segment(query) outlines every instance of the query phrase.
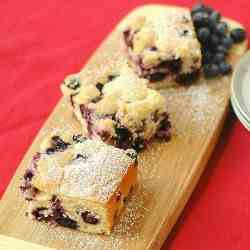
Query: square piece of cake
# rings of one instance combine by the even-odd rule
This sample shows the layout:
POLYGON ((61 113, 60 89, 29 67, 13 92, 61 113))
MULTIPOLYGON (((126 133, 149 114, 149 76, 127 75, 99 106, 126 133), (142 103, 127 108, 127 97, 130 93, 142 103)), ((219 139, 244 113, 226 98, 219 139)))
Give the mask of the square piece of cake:
POLYGON ((106 144, 101 141, 95 141, 84 138, 79 135, 74 135, 71 141, 65 141, 57 134, 46 139, 41 147, 41 151, 34 156, 31 164, 25 172, 22 184, 20 188, 24 196, 28 203, 28 216, 36 220, 79 230, 84 232, 102 234, 110 234, 115 221, 119 216, 129 195, 137 182, 137 155, 135 151, 131 149, 125 151, 106 144))
POLYGON ((111 72, 100 74, 99 79, 95 76, 95 82, 91 82, 81 77, 81 74, 70 75, 65 80, 61 86, 63 94, 70 97, 70 101, 76 116, 82 125, 83 131, 89 138, 97 138, 102 140, 117 147, 125 149, 129 148, 133 148, 138 151, 144 148, 147 143, 154 137, 162 138, 168 140, 170 136, 170 125, 165 98, 155 90, 147 87, 147 80, 139 78, 128 65, 124 65, 118 70, 109 75, 111 72))
POLYGON ((149 86, 157 88, 172 85, 172 82, 185 84, 190 82, 197 77, 201 66, 201 51, 200 44, 197 38, 189 10, 180 8, 173 8, 162 9, 164 8, 156 9, 144 16, 134 16, 123 28, 123 38, 126 48, 127 53, 132 65, 140 77, 144 77, 150 81, 149 86), (160 83, 162 80, 165 82, 160 83))

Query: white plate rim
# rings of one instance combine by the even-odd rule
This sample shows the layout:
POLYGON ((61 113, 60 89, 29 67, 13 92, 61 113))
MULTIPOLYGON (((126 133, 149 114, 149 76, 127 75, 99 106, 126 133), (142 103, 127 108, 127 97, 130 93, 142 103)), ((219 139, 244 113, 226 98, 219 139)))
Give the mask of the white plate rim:
POLYGON ((231 96, 234 96, 234 98, 237 103, 238 108, 244 116, 249 118, 250 120, 250 110, 246 108, 246 106, 243 100, 243 98, 240 91, 242 84, 244 84, 245 81, 243 81, 244 77, 248 70, 250 70, 250 51, 248 51, 242 58, 238 64, 236 66, 232 76, 231 89, 231 96))

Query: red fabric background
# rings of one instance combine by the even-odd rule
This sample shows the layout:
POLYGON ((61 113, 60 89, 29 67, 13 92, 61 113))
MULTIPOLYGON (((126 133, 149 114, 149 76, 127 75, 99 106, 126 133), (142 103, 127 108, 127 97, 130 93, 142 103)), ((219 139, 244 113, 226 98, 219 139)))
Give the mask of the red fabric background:
MULTIPOLYGON (((80 0, 64 1, 55 0, 31 1, 17 1, 1 0, 0 5, 0 110, 0 195, 2 195, 25 152, 60 97, 59 84, 66 74, 78 71, 117 22, 129 11, 135 7, 149 1, 130 0, 124 1, 99 0, 84 1, 80 0)), ((236 119, 232 113, 227 121, 221 140, 214 153, 200 182, 186 208, 163 249, 180 250, 250 250, 250 135, 236 119)), ((214 1, 206 1, 226 15, 242 22, 250 33, 250 21, 249 14, 250 4, 249 0, 220 0, 214 1)), ((171 0, 167 1, 157 1, 166 4, 179 4, 185 6, 190 6, 195 2, 188 0, 171 0)))

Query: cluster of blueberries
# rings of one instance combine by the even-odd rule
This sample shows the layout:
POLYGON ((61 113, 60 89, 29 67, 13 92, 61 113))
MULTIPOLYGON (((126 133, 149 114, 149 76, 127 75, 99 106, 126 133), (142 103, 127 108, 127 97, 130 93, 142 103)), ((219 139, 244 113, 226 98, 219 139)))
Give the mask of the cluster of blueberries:
POLYGON ((217 11, 213 10, 212 8, 201 3, 197 3, 191 10, 192 18, 197 35, 198 39, 201 43, 202 53, 203 58, 202 61, 204 76, 207 78, 211 78, 215 77, 219 75, 224 75, 229 74, 232 70, 232 66, 226 62, 226 58, 229 51, 233 44, 241 42, 245 39, 246 35, 245 30, 240 28, 236 28, 230 31, 229 30, 227 23, 221 20, 221 14, 217 11))

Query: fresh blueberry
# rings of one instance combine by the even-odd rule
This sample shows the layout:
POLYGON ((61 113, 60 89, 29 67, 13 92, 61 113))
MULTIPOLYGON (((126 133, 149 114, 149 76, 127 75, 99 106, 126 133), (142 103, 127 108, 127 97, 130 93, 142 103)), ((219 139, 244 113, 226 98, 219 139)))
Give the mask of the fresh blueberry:
POLYGON ((240 28, 236 28, 232 30, 230 36, 231 34, 231 38, 232 38, 234 43, 238 43, 243 41, 246 37, 246 33, 244 29, 240 28))
POLYGON ((206 12, 209 14, 210 14, 214 11, 213 10, 210 6, 206 5, 204 7, 206 12))
POLYGON ((221 17, 220 13, 216 11, 213 11, 209 17, 208 18, 209 25, 211 28, 215 27, 218 22, 220 21, 221 17))
POLYGON ((203 54, 202 59, 204 64, 207 64, 211 62, 212 56, 212 52, 210 50, 206 49, 204 50, 203 51, 202 56, 203 54))
POLYGON ((227 33, 228 29, 228 25, 224 22, 222 22, 218 23, 215 27, 215 30, 217 34, 221 35, 225 35, 227 33))
POLYGON ((230 49, 232 47, 233 41, 231 37, 229 36, 225 36, 227 37, 223 37, 221 40, 221 44, 228 49, 230 49))
POLYGON ((195 27, 199 27, 206 26, 208 22, 208 14, 203 12, 199 12, 193 15, 193 20, 195 27))
POLYGON ((198 3, 192 7, 191 12, 191 14, 194 14, 198 12, 202 12, 207 13, 209 14, 213 12, 213 10, 210 6, 206 5, 204 5, 204 4, 200 2, 198 3))
POLYGON ((218 35, 213 33, 212 34, 210 38, 210 39, 212 46, 217 46, 218 45, 220 40, 219 39, 218 35))
POLYGON ((203 4, 201 3, 197 3, 197 4, 193 6, 191 10, 191 14, 193 15, 198 12, 204 12, 205 10, 205 8, 203 4))
POLYGON ((201 42, 205 43, 206 42, 210 39, 210 35, 211 35, 210 31, 207 27, 203 27, 199 29, 197 33, 198 38, 201 42))
POLYGON ((228 48, 226 48, 226 47, 222 45, 218 45, 216 48, 216 51, 219 52, 226 54, 228 53, 228 48))
POLYGON ((218 65, 214 64, 207 64, 205 65, 204 65, 203 69, 205 77, 208 78, 213 78, 219 75, 220 72, 219 69, 218 65))
POLYGON ((217 52, 213 57, 213 62, 215 63, 219 63, 223 61, 224 61, 225 57, 225 54, 221 52, 217 52))
POLYGON ((219 70, 221 74, 226 75, 231 73, 232 71, 232 66, 229 64, 225 62, 221 62, 219 65, 219 70))

